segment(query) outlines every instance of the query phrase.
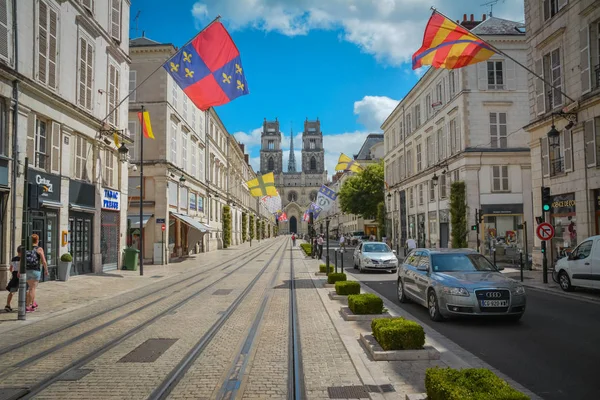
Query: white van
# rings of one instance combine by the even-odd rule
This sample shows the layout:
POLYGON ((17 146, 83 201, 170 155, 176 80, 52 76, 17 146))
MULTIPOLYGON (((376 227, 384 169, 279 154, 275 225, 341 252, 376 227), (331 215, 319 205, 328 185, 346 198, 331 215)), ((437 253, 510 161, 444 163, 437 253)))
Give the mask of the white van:
POLYGON ((557 261, 553 278, 556 280, 564 291, 572 291, 574 287, 579 287, 596 289, 600 289, 600 236, 593 236, 586 239, 577 246, 568 256, 557 261))

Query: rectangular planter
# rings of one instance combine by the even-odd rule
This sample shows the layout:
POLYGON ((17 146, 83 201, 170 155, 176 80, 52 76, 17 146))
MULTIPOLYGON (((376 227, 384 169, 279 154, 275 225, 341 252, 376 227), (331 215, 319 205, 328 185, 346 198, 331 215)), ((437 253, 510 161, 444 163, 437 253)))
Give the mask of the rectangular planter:
POLYGON ((315 275, 318 276, 326 276, 327 274, 323 272, 315 272, 315 275))
POLYGON ((338 295, 335 290, 329 292, 328 295, 331 300, 339 300, 345 303, 347 303, 348 299, 348 296, 346 295, 338 295))
POLYGON ((355 314, 347 307, 343 307, 339 310, 341 315, 345 321, 369 321, 375 318, 391 318, 392 316, 387 312, 380 314, 355 314))
POLYGON ((323 285, 324 288, 335 288, 335 284, 331 284, 325 283, 323 285))
POLYGON ((440 354, 436 349, 431 346, 425 345, 423 349, 415 350, 394 350, 384 351, 375 338, 370 334, 365 334, 361 333, 360 336, 361 341, 368 351, 374 361, 406 361, 429 360, 435 360, 440 359, 440 354))
POLYGON ((414 394, 406 394, 405 400, 427 400, 427 394, 425 393, 418 393, 414 394))

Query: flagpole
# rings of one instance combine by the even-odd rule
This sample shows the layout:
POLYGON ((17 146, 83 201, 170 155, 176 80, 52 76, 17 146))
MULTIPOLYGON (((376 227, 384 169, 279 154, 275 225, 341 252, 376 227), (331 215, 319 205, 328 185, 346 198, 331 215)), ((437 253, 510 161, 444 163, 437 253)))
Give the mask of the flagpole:
MULTIPOLYGON (((574 103, 576 101, 570 97, 565 93, 543 77, 539 75, 529 68, 517 60, 488 42, 470 30, 468 32, 489 46, 493 51, 506 57, 514 62, 536 77, 541 80, 552 88, 552 89, 557 90, 565 97, 574 103)), ((445 18, 452 21, 452 19, 440 12, 434 7, 432 5, 431 9, 433 12, 439 14, 445 18)))
POLYGON ((144 243, 143 210, 143 192, 144 194, 143 170, 144 166, 143 155, 144 131, 145 123, 144 107, 142 104, 141 109, 141 124, 140 147, 140 203, 139 207, 140 227, 140 253, 139 266, 140 276, 143 276, 143 265, 144 247, 144 243))
MULTIPOLYGON (((130 96, 136 90, 147 81, 149 80, 152 75, 162 68, 164 64, 168 63, 178 52, 170 56, 165 62, 161 64, 144 79, 131 90, 130 88, 129 94, 122 99, 105 117, 100 123, 103 124, 130 96)), ((213 20, 199 32, 195 35, 182 46, 183 47, 187 46, 190 43, 201 33, 207 29, 213 24, 221 19, 221 15, 219 15, 213 20)))

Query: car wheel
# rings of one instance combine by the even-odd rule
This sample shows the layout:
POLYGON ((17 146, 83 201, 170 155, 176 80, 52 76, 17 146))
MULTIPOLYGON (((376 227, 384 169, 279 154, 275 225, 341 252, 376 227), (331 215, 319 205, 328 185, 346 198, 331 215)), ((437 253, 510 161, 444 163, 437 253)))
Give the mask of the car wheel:
POLYGON ((398 299, 400 303, 407 303, 410 301, 409 300, 405 293, 402 280, 400 279, 398 279, 397 284, 398 282, 397 289, 397 293, 398 299))
POLYGON ((563 290, 568 292, 573 290, 573 286, 572 286, 568 275, 565 271, 561 271, 558 276, 559 284, 561 288, 563 290))
POLYGON ((356 261, 356 258, 353 258, 353 268, 356 269, 358 268, 356 261))
POLYGON ((439 310, 439 307, 437 297, 434 290, 432 289, 431 289, 428 294, 428 305, 429 315, 432 321, 440 322, 445 319, 441 314, 439 310))

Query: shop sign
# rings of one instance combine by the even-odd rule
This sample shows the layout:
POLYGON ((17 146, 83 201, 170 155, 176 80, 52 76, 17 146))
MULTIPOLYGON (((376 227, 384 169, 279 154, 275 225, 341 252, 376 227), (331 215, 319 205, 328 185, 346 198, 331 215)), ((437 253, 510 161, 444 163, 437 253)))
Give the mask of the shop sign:
POLYGON ((38 171, 30 168, 28 171, 28 181, 33 183, 38 186, 39 199, 44 200, 49 200, 53 201, 60 202, 60 196, 61 180, 59 176, 49 174, 38 171))
POLYGON ((87 183, 71 179, 69 183, 69 203, 75 205, 86 207, 95 208, 96 190, 94 185, 87 183))
POLYGON ((523 214, 523 204, 482 204, 481 207, 482 212, 480 213, 483 215, 496 215, 519 214, 523 214))
POLYGON ((552 197, 551 208, 553 214, 557 214, 574 213, 576 212, 576 204, 574 192, 569 194, 556 195, 552 197))
POLYGON ((102 209, 118 211, 120 210, 120 192, 114 190, 102 188, 102 193, 102 206, 101 204, 102 209))
POLYGON ((196 210, 196 194, 194 193, 190 193, 190 202, 189 206, 190 210, 196 210))

